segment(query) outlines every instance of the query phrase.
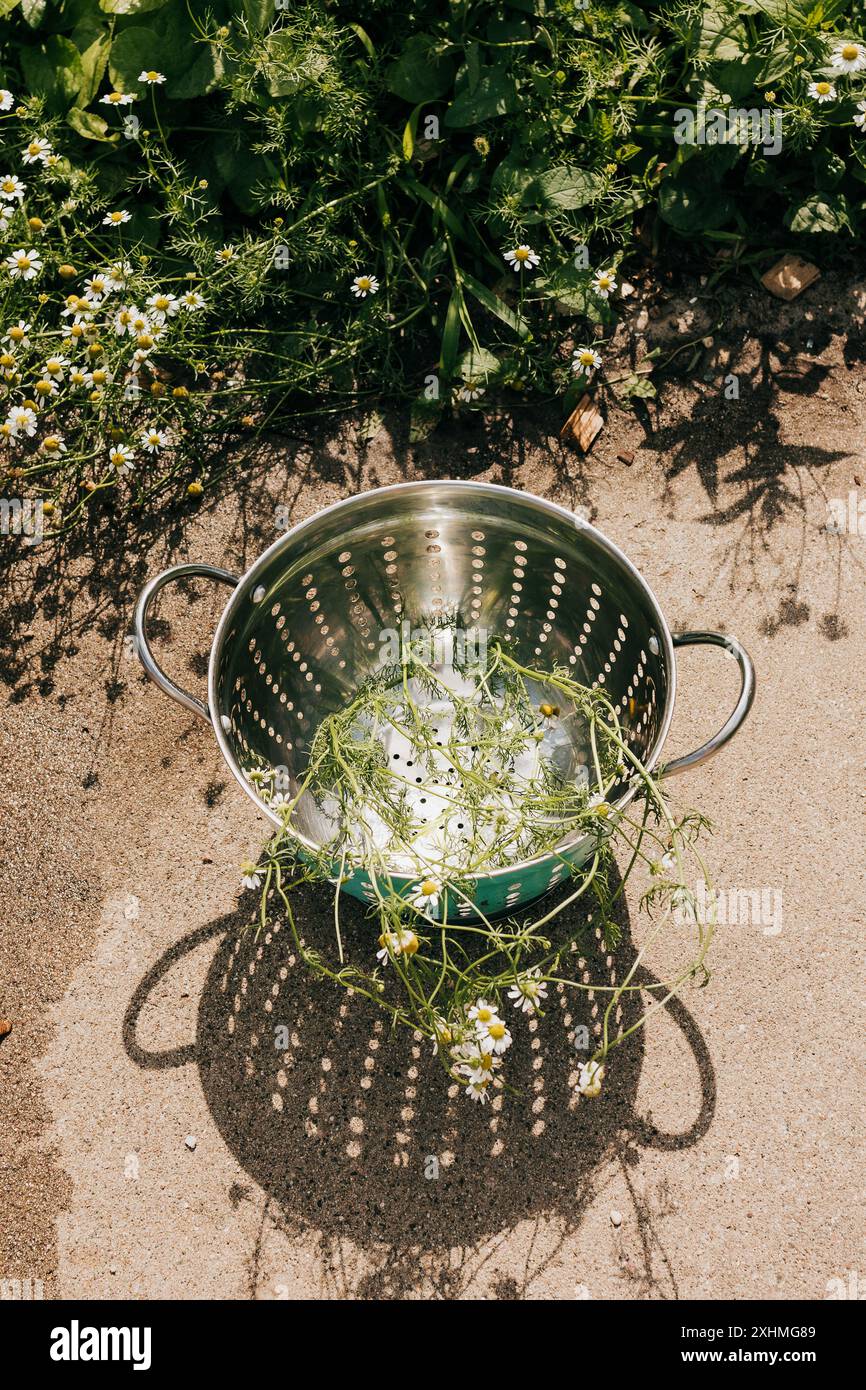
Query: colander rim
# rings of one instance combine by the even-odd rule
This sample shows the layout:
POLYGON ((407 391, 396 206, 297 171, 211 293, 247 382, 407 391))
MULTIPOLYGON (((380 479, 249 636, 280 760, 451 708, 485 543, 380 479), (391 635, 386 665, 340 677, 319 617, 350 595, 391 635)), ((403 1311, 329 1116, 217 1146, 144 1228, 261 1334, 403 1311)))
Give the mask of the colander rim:
MULTIPOLYGON (((644 765, 650 772, 657 763, 673 717, 677 677, 675 651, 670 630, 660 605, 650 585, 626 554, 599 529, 559 504, 527 491, 495 483, 453 479, 425 479, 381 486, 332 503, 296 524, 269 545, 242 576, 229 598, 219 620, 212 642, 208 670, 208 712, 217 742, 224 759, 239 785, 276 828, 282 827, 283 821, 268 805, 244 775, 231 750, 217 704, 217 674, 226 633, 237 610, 257 585, 257 581, 274 555, 320 523, 324 518, 352 508, 361 500, 376 497, 382 498, 443 487, 481 496, 493 494, 518 499, 581 530, 589 531, 595 539, 621 566, 644 593, 654 614, 662 644, 668 677, 664 708, 658 732, 644 765)), ((540 855, 481 873, 466 874, 466 881, 483 881, 530 870, 549 862, 561 862, 561 856, 553 849, 540 855)), ((610 805, 613 811, 622 811, 637 794, 638 786, 632 786, 610 805)), ((315 853, 322 847, 293 829, 293 837, 302 846, 315 853)), ((412 876, 394 874, 400 878, 412 876)))

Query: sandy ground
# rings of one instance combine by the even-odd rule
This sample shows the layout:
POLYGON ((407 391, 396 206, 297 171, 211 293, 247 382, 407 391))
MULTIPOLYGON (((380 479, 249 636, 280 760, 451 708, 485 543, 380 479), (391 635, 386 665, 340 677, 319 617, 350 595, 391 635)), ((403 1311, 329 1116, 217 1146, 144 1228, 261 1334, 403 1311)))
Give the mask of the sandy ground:
MULTIPOLYGON (((35 553, 7 570, 1 638, 3 917, 0 932, 0 1012, 14 1027, 0 1047, 0 1277, 42 1281, 46 1297, 300 1298, 811 1298, 866 1285, 863 1211, 863 593, 866 540, 827 532, 828 499, 847 499, 866 467, 865 288, 828 277, 790 307, 754 291, 723 305, 724 328, 693 364, 687 349, 656 405, 638 415, 615 408, 589 459, 559 447, 557 410, 453 427, 414 447, 397 425, 360 447, 354 430, 274 449, 260 470, 185 517, 156 518, 135 544, 122 529, 57 565, 35 553), (410 1039, 392 1039, 369 1007, 304 978, 279 932, 267 944, 242 931, 252 906, 238 889, 237 863, 261 845, 266 827, 224 768, 209 729, 149 685, 124 639, 139 584, 165 564, 193 557, 242 571, 276 535, 274 505, 289 504, 294 521, 365 487, 422 476, 492 479, 581 508, 644 570, 674 627, 733 630, 753 653, 760 684, 752 718, 728 750, 681 781, 676 791, 715 820, 710 857, 718 887, 763 892, 767 911, 718 930, 710 987, 691 991, 617 1055, 603 1099, 575 1109, 568 1090, 570 1005, 561 998, 515 1053, 523 1093, 493 1113, 446 1100, 440 1074, 410 1039), (274 1023, 290 1028, 288 1053, 273 1050, 274 1023), (738 374, 740 399, 724 398, 724 373, 738 374)), ((719 652, 683 652, 670 753, 686 751, 720 724, 736 695, 736 668, 719 652)), ((159 633, 167 665, 197 689, 224 593, 199 584, 165 596, 159 633)), ((689 339, 713 326, 698 285, 646 331, 689 339)), ((310 928, 327 908, 312 889, 299 912, 310 928)))

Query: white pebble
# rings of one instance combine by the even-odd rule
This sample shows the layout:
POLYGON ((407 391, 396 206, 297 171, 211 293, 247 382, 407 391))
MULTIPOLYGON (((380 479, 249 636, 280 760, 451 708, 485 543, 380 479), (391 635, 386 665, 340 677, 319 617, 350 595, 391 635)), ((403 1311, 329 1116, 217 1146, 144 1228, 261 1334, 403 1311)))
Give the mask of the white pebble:
POLYGON ((197 1138, 193 1135, 187 1135, 185 1141, 185 1146, 191 1151, 195 1151, 197 1144, 197 1138))
POLYGON ((610 1218, 614 1227, 619 1228, 622 1223, 622 1213, 616 1209, 612 1209, 610 1213, 610 1218))

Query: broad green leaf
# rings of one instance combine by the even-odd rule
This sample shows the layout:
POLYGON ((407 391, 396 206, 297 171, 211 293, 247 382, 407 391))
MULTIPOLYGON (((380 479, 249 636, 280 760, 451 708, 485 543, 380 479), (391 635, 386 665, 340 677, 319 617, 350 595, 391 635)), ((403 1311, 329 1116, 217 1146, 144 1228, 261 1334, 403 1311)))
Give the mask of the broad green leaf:
POLYGON ((416 35, 408 40, 400 57, 387 68, 386 85, 388 90, 414 105, 438 99, 449 90, 453 78, 454 68, 453 60, 436 48, 426 36, 416 35))
POLYGON ((67 124, 84 138, 103 142, 112 143, 117 141, 118 137, 116 133, 110 133, 107 122, 95 113, 74 106, 67 114, 67 124))
POLYGON ((516 112, 521 105, 515 80, 504 69, 493 67, 482 72, 474 91, 470 91, 468 85, 464 86, 446 112, 444 122, 447 127, 458 129, 474 126, 497 117, 516 112))
POLYGON ((159 60, 159 38, 155 31, 144 26, 134 26, 121 31, 113 41, 109 58, 109 75, 114 88, 120 91, 141 94, 143 90, 138 79, 141 72, 153 69, 159 60))
POLYGON ((124 16, 153 11, 162 8, 168 0, 99 0, 100 9, 109 14, 124 16))
POLYGON ((82 79, 77 96, 77 102, 82 107, 86 107, 96 96, 107 66, 110 47, 109 35, 105 34, 99 37, 86 48, 81 55, 82 79))
POLYGON ((790 210, 785 219, 786 224, 792 232, 804 234, 829 233, 837 233, 850 228, 850 215, 847 201, 843 195, 815 194, 790 210))
POLYGON ((39 44, 22 48, 20 58, 24 79, 30 93, 44 97, 50 108, 56 111, 63 111, 73 103, 83 83, 84 76, 81 56, 73 43, 65 37, 52 35, 39 44))
POLYGON ((681 169, 678 175, 663 179, 659 189, 659 209, 662 219, 681 233, 696 233, 720 227, 730 220, 733 213, 733 202, 708 173, 705 160, 701 158, 690 162, 681 169))
POLYGON ((178 99, 188 99, 203 95, 214 89, 220 82, 224 74, 224 64, 219 50, 204 42, 196 45, 197 53, 194 60, 188 68, 177 76, 170 78, 166 84, 166 95, 178 99))
POLYGON ((745 33, 735 8, 718 0, 717 3, 707 6, 700 22, 698 34, 697 54, 701 59, 712 62, 726 62, 739 59, 744 56, 743 43, 745 39, 745 33))
POLYGON ((475 383, 486 383, 497 374, 501 367, 500 359, 486 349, 471 347, 462 356, 459 363, 459 371, 464 381, 475 383))
POLYGON ((599 176, 587 171, 565 166, 558 166, 543 173, 533 180, 524 193, 524 202, 532 204, 540 203, 557 209, 570 210, 586 206, 601 189, 602 181, 599 176))

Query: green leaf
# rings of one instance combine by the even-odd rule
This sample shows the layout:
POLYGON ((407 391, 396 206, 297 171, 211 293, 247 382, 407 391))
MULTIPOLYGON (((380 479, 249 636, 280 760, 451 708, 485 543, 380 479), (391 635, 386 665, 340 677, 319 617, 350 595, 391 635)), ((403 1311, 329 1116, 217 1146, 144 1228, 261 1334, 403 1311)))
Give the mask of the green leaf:
POLYGON ((445 318, 440 352, 439 367, 449 381, 454 375, 460 336, 462 295, 459 286, 455 286, 452 292, 445 318))
POLYGON ((67 122, 69 126, 85 139, 114 143, 118 138, 117 134, 109 134, 109 128, 106 121, 94 113, 74 106, 67 114, 67 122))
POLYGON ((617 384, 615 388, 616 394, 623 399, 642 398, 654 398, 658 395, 656 387, 648 375, 632 374, 623 381, 617 384))
POLYGON ((474 90, 469 90, 468 81, 445 113, 444 124, 449 128, 462 129, 476 125, 500 116, 516 112, 521 106, 516 82, 503 68, 493 67, 483 71, 474 90))
POLYGON ((109 14, 124 16, 152 11, 162 8, 168 0, 99 0, 99 6, 101 10, 109 14))
POLYGON ((23 17, 29 26, 34 29, 38 28, 44 19, 47 6, 47 0, 22 0, 21 7, 23 17))
POLYGON ((603 186, 599 176, 588 171, 562 166, 557 166, 540 175, 531 182, 525 191, 523 201, 530 204, 541 204, 551 208, 571 210, 583 207, 590 203, 603 186))
POLYGON ((82 107, 87 106, 96 96, 107 66, 110 47, 109 35, 105 34, 100 36, 85 49, 81 56, 82 72, 82 81, 77 94, 77 102, 82 107))
POLYGON ((785 218, 785 223, 793 233, 814 234, 823 232, 836 233, 850 228, 850 212, 847 201, 843 195, 828 195, 816 193, 789 211, 785 218))
POLYGON ((196 46, 199 50, 194 60, 188 68, 178 76, 168 79, 165 90, 168 96, 178 99, 188 99, 207 94, 219 84, 224 74, 224 65, 221 53, 213 46, 201 43, 196 46))
POLYGON ((713 62, 726 62, 744 57, 742 44, 745 38, 745 33, 735 9, 723 3, 716 3, 708 6, 701 19, 698 32, 697 55, 703 60, 713 62))
POLYGON ((73 43, 65 37, 52 35, 39 44, 21 49, 20 62, 29 93, 44 97, 49 107, 55 111, 64 111, 73 103, 83 83, 84 75, 81 56, 73 43))
POLYGON ((140 93, 139 74, 144 70, 151 70, 159 60, 160 38, 154 30, 143 26, 134 26, 121 31, 112 44, 109 60, 109 77, 115 89, 124 92, 140 93))
POLYGON ((409 436, 410 443, 419 443, 426 439, 436 428, 442 418, 442 402, 437 398, 429 398, 425 397, 415 399, 411 406, 409 436))
POLYGON ((499 371, 501 366, 500 359, 486 349, 478 347, 471 347, 462 356, 459 363, 459 371, 464 381, 480 384, 489 382, 499 371))
POLYGON ((388 90, 414 105, 438 99, 448 91, 453 79, 454 67, 453 60, 445 55, 432 44, 430 39, 422 35, 416 35, 409 39, 400 57, 387 68, 386 85, 388 90))
POLYGON ((733 214, 733 201, 714 179, 708 160, 702 151, 701 157, 684 165, 674 175, 663 179, 659 189, 659 209, 662 219, 682 234, 696 233, 717 228, 728 222, 733 214))
POLYGON ((463 282, 469 291, 486 309, 497 317, 522 338, 528 337, 529 327, 524 319, 483 285, 467 274, 463 274, 463 282))

